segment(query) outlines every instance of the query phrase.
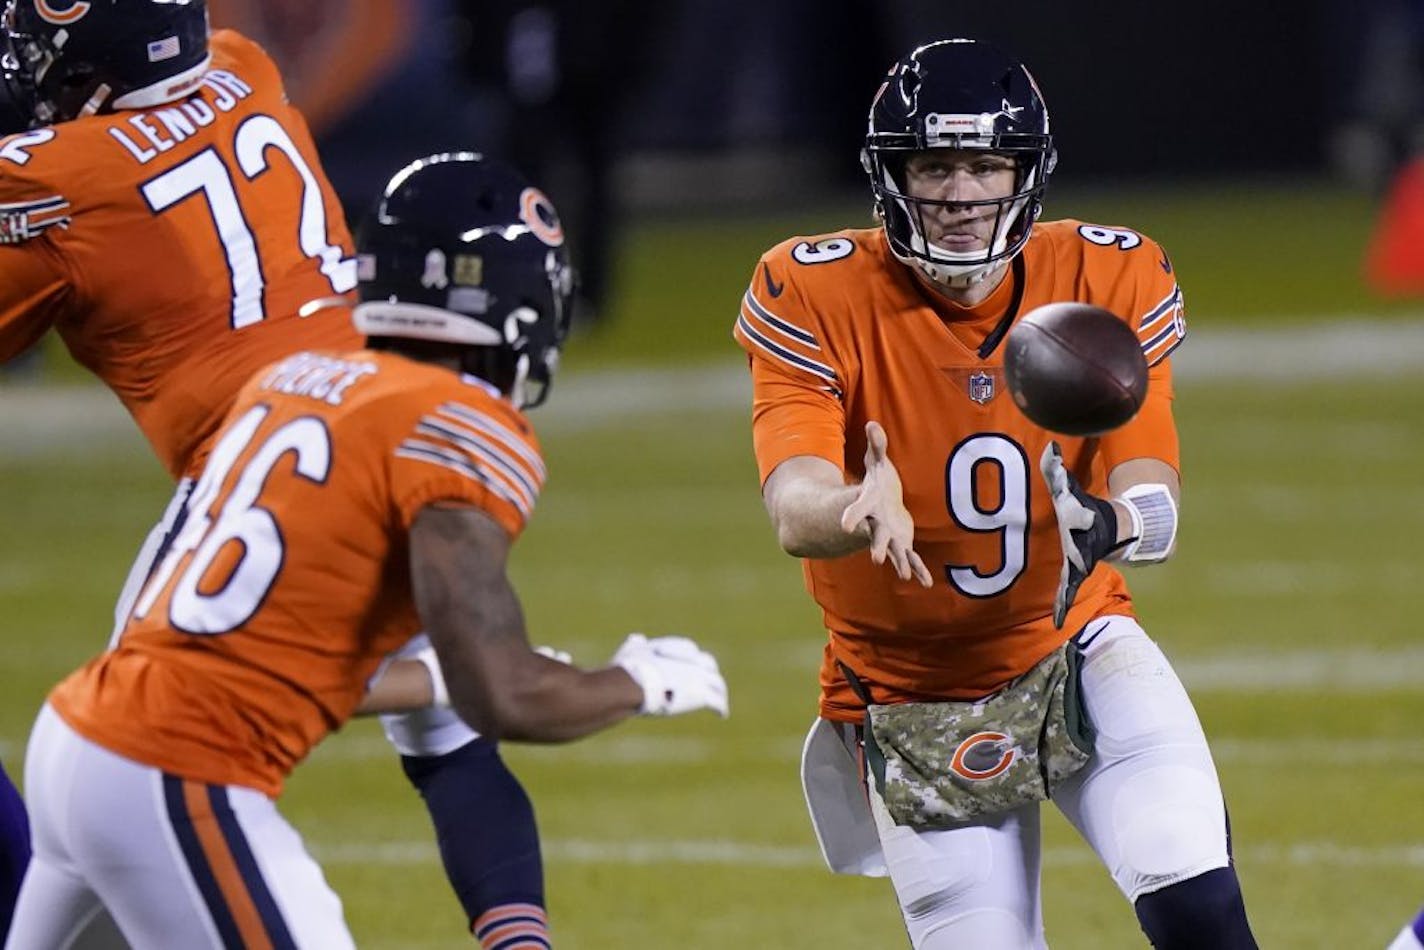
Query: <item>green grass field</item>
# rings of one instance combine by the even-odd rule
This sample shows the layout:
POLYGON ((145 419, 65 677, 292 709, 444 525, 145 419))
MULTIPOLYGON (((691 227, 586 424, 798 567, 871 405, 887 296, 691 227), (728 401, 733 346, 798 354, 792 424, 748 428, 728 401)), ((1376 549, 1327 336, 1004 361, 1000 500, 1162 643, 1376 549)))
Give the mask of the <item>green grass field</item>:
MULTIPOLYGON (((887 882, 833 877, 821 867, 803 807, 795 763, 816 703, 815 670, 824 636, 794 561, 778 552, 758 497, 744 405, 702 372, 709 364, 738 365, 727 328, 757 252, 781 236, 833 225, 821 218, 648 224, 630 236, 618 322, 572 344, 567 383, 537 415, 552 478, 512 564, 535 640, 561 645, 586 664, 603 662, 628 631, 689 633, 718 653, 732 690, 733 717, 637 722, 571 747, 507 749, 536 804, 544 837, 553 935, 563 949, 774 947, 859 950, 904 945, 887 882), (614 383, 632 365, 662 370, 614 383)), ((1263 948, 1381 948, 1424 899, 1424 555, 1424 510, 1415 497, 1424 463, 1424 382, 1419 374, 1373 373, 1367 364, 1351 374, 1286 382, 1215 376, 1181 381, 1178 402, 1187 480, 1180 554, 1169 564, 1132 575, 1144 622, 1186 678, 1215 749, 1231 812, 1240 874, 1263 948)), ((0 610, 9 657, 0 674, 0 755, 18 778, 28 724, 47 687, 104 643, 112 601, 135 549, 169 494, 162 474, 134 439, 76 436, 59 424, 49 446, 23 446, 0 426, 0 610)), ((1370 312, 1404 319, 1408 307, 1361 301, 1353 275, 1370 208, 1355 197, 1279 192, 1241 215, 1239 195, 1089 196, 1057 213, 1140 224, 1170 248, 1187 283, 1189 318, 1204 338, 1233 324, 1370 312), (1213 226, 1235 207, 1242 227, 1219 239, 1213 226)), ((327 741, 297 773, 281 806, 323 863, 363 948, 463 947, 461 913, 443 880, 424 812, 373 722, 356 722, 327 741)), ((1145 947, 1131 911, 1087 849, 1048 807, 1044 901, 1050 944, 1058 950, 1145 947)))

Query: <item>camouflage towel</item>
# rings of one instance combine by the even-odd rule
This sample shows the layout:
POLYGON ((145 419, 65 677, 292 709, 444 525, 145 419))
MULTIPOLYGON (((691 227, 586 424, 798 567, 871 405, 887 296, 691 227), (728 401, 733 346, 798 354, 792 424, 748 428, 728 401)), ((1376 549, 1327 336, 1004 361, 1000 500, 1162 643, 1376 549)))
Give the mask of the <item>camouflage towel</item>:
POLYGON ((1086 765, 1093 747, 1093 731, 1080 698, 1079 650, 1072 640, 1002 690, 980 701, 869 705, 867 710, 866 753, 879 791, 895 823, 915 828, 940 828, 1050 798, 1057 784, 1086 765))

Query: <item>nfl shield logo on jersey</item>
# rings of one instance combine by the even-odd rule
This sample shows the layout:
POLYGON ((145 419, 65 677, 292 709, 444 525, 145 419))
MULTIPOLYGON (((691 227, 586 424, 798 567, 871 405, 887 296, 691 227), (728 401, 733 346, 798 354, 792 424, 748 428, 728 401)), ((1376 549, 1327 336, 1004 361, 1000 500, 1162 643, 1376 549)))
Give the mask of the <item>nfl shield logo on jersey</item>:
POLYGON ((971 399, 981 405, 985 404, 995 396, 995 380, 992 375, 982 372, 975 372, 968 377, 968 394, 971 399))

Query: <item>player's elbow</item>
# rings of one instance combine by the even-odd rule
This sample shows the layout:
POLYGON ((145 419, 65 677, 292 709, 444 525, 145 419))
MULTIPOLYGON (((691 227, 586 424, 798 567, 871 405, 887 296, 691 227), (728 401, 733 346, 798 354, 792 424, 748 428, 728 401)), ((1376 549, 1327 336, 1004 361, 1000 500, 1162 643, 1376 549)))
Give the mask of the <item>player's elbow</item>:
POLYGON ((778 544, 785 553, 794 557, 803 558, 814 556, 814 549, 805 533, 796 525, 788 519, 780 519, 775 525, 778 544))
POLYGON ((452 682, 451 687, 451 705, 462 721, 481 736, 494 741, 505 738, 507 714, 491 692, 456 687, 452 682))

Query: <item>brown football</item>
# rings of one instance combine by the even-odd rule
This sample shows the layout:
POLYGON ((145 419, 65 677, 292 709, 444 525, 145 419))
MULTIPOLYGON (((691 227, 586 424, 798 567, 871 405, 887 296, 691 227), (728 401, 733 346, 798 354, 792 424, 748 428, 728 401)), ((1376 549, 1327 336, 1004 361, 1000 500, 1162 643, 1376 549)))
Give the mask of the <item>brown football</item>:
POLYGON ((1148 368, 1138 337, 1125 322, 1106 309, 1084 303, 1066 302, 1043 305, 1020 318, 1007 336, 1004 360, 1006 381, 1015 404, 1034 423, 1053 432, 1071 436, 1097 436, 1129 422, 1140 409, 1147 392, 1148 368))

